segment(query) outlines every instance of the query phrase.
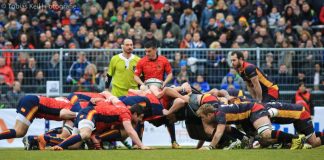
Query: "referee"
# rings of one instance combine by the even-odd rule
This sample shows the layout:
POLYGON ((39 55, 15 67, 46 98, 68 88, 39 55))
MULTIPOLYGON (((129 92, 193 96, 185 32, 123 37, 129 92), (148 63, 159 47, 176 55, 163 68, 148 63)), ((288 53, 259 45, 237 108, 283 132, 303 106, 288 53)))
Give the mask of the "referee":
POLYGON ((122 46, 123 52, 117 55, 113 56, 109 64, 109 66, 107 74, 106 89, 108 89, 110 85, 111 81, 112 83, 112 89, 111 91, 114 96, 119 97, 127 95, 129 89, 138 89, 138 85, 134 79, 134 71, 138 62, 140 59, 139 57, 133 54, 132 55, 133 49, 133 41, 130 39, 125 39, 122 46))

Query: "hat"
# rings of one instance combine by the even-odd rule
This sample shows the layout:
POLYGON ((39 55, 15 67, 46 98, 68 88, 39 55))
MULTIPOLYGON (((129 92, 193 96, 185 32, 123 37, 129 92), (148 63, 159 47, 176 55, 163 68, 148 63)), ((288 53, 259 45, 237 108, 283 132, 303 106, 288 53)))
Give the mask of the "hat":
POLYGON ((73 14, 69 17, 71 21, 72 20, 77 20, 78 18, 79 17, 73 14))
POLYGON ((214 1, 212 0, 208 0, 207 3, 207 5, 213 6, 214 5, 214 1))
POLYGON ((36 17, 34 17, 33 16, 32 21, 38 21, 40 20, 36 17))
POLYGON ((117 21, 117 17, 116 16, 112 16, 110 19, 111 22, 116 22, 117 21))

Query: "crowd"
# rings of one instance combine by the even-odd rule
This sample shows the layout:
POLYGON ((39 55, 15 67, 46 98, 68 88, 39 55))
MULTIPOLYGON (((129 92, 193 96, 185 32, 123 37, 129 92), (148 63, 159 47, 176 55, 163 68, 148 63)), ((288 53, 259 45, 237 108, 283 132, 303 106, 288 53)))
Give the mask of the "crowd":
MULTIPOLYGON (((40 56, 31 52, 5 52, 6 49, 97 48, 115 49, 120 48, 125 37, 133 40, 135 48, 142 48, 147 41, 154 41, 162 48, 186 48, 190 49, 201 48, 261 48, 314 48, 323 47, 324 41, 323 29, 319 26, 324 23, 324 7, 322 1, 291 0, 161 0, 58 0, 35 0, 31 1, 11 0, 0 0, 0 46, 2 50, 0 60, 0 68, 1 98, 9 99, 11 95, 16 96, 25 92, 44 93, 46 80, 59 80, 59 53, 44 53, 40 56)), ((231 66, 227 53, 193 51, 173 54, 167 57, 173 59, 172 66, 175 75, 174 84, 179 84, 185 81, 189 81, 198 89, 204 91, 208 90, 212 87, 246 89, 243 82, 234 70, 230 70, 231 66), (206 58, 207 62, 201 65, 197 62, 197 58, 206 58), (217 73, 214 69, 220 69, 217 73)), ((274 53, 268 52, 265 57, 261 57, 261 67, 267 75, 279 84, 289 84, 303 82, 312 86, 316 90, 323 90, 324 83, 323 62, 323 53, 283 51, 274 53), (311 69, 312 73, 300 68, 311 69)), ((65 88, 65 91, 102 91, 104 87, 105 68, 109 61, 109 56, 99 53, 81 53, 64 53, 64 84, 73 86, 65 88)), ((255 60, 255 55, 245 52, 247 60, 255 60)))

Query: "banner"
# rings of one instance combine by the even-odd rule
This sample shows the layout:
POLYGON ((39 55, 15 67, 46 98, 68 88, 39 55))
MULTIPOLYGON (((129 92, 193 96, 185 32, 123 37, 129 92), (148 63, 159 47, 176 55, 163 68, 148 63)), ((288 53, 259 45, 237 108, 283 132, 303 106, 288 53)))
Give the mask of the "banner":
MULTIPOLYGON (((171 140, 166 126, 156 127, 146 122, 145 123, 145 128, 143 138, 143 143, 148 146, 171 146, 171 140)), ((196 146, 198 141, 190 138, 186 130, 185 122, 178 122, 175 124, 176 134, 176 138, 178 143, 183 146, 196 146)), ((1 132, 7 129, 13 128, 16 120, 16 115, 15 109, 0 109, 0 132, 1 132)), ((27 135, 39 135, 44 133, 45 129, 45 119, 35 119, 28 130, 27 135)), ((315 115, 313 120, 314 124, 315 131, 324 131, 324 116, 320 116, 324 114, 324 107, 315 107, 315 115)), ((22 138, 17 138, 10 140, 0 140, 0 148, 17 147, 23 147, 22 138)), ((273 125, 274 129, 279 129, 285 132, 295 133, 293 125, 278 125, 273 125)), ((53 121, 49 121, 50 128, 54 128, 62 126, 62 122, 53 121)), ((130 141, 129 137, 128 139, 129 143, 130 141)))

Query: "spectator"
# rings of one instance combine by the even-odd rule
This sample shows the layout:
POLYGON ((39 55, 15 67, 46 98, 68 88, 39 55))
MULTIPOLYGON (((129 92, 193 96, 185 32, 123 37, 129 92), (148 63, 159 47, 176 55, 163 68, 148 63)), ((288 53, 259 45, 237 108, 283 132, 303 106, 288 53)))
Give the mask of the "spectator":
MULTIPOLYGON (((296 55, 294 51, 281 51, 278 58, 278 64, 285 64, 288 70, 288 75, 292 75, 293 73, 293 64, 294 58, 296 55)), ((292 48, 292 46, 289 42, 289 41, 284 40, 282 44, 282 48, 292 48)))
POLYGON ((103 76, 97 72, 97 68, 96 65, 92 64, 89 64, 85 69, 85 71, 83 75, 78 82, 76 86, 75 84, 73 91, 78 91, 95 92, 102 92, 105 88, 105 81, 103 76))
POLYGON ((215 18, 210 18, 208 24, 207 23, 206 28, 203 33, 203 39, 207 46, 209 46, 212 42, 216 41, 218 36, 216 32, 217 26, 215 18))
MULTIPOLYGON (((230 69, 230 70, 227 74, 227 75, 232 74, 230 75, 234 75, 233 82, 234 80, 233 84, 238 84, 242 90, 246 90, 245 82, 244 81, 240 76, 235 69, 231 68, 230 69)), ((227 83, 227 76, 223 77, 221 84, 223 84, 227 83)), ((234 86, 235 88, 235 85, 234 86)))
MULTIPOLYGON (((189 45, 191 49, 192 48, 193 49, 206 48, 206 44, 202 41, 201 42, 200 35, 197 31, 195 34, 194 32, 193 39, 190 43, 189 45)), ((203 52, 193 51, 193 53, 191 53, 191 56, 198 58, 202 58, 204 57, 203 52)))
POLYGON ((181 30, 179 26, 175 23, 174 24, 172 15, 167 15, 166 19, 166 23, 162 24, 161 30, 162 28, 163 37, 165 37, 167 32, 170 31, 171 31, 173 35, 178 39, 176 40, 181 40, 182 35, 181 34, 181 30))
POLYGON ((109 20, 109 18, 115 15, 116 15, 116 11, 114 7, 114 3, 110 1, 109 0, 106 4, 106 5, 103 11, 103 18, 107 20, 109 20))
POLYGON ((183 14, 181 15, 179 24, 181 28, 181 35, 184 36, 186 32, 187 28, 189 28, 190 25, 192 21, 197 21, 197 17, 195 13, 193 12, 191 8, 187 6, 187 8, 185 8, 183 14))
POLYGON ((36 72, 38 69, 37 62, 35 58, 34 57, 30 57, 28 60, 28 67, 27 67, 25 71, 24 69, 24 75, 26 79, 26 83, 27 85, 31 85, 36 74, 36 72))
POLYGON ((2 75, 4 79, 4 81, 8 86, 12 86, 14 81, 14 74, 12 68, 10 66, 6 66, 5 61, 6 60, 2 57, 0 57, 0 75, 2 75))
POLYGON ((305 20, 309 21, 310 24, 313 24, 317 23, 317 20, 315 11, 311 9, 309 4, 306 2, 305 1, 302 5, 302 10, 300 16, 300 20, 303 21, 305 20))
POLYGON ((224 0, 218 0, 217 3, 215 10, 216 8, 216 13, 221 13, 226 17, 228 13, 228 9, 226 4, 224 0))
POLYGON ((299 18, 294 12, 294 10, 292 6, 287 6, 285 10, 284 16, 286 20, 288 25, 293 26, 294 26, 300 23, 300 19, 299 18))
MULTIPOLYGON (((279 69, 277 78, 276 82, 280 85, 278 86, 286 86, 290 84, 292 84, 291 81, 292 80, 291 77, 289 77, 287 66, 285 64, 281 64, 279 67, 279 69)), ((281 89, 283 89, 282 87, 281 89)), ((285 87, 284 89, 286 89, 285 87)))
MULTIPOLYGON (((154 36, 156 40, 161 41, 162 41, 163 37, 163 35, 162 30, 158 28, 156 23, 154 22, 152 22, 150 26, 150 30, 152 31, 154 36)), ((176 40, 179 41, 179 39, 176 40)))
POLYGON ((13 49, 13 46, 11 42, 10 41, 6 41, 3 48, 4 52, 2 54, 5 59, 5 64, 10 67, 10 65, 11 67, 14 60, 14 53, 12 52, 5 52, 5 50, 9 49, 13 49))
POLYGON ((20 43, 14 48, 17 49, 34 49, 35 47, 30 43, 29 42, 27 38, 28 38, 26 34, 24 34, 24 33, 20 35, 20 43))
POLYGON ((229 73, 223 78, 227 78, 226 79, 225 83, 222 83, 220 88, 225 90, 234 89, 241 89, 240 85, 238 83, 234 81, 234 77, 235 78, 233 74, 229 73))
POLYGON ((0 75, 0 94, 2 95, 6 94, 6 93, 10 88, 10 86, 6 83, 5 78, 3 75, 0 75))
POLYGON ((45 72, 47 74, 45 74, 47 78, 47 80, 59 80, 60 74, 59 75, 60 70, 59 63, 59 53, 54 53, 51 58, 49 63, 47 63, 47 66, 45 72))
POLYGON ((192 35, 189 33, 187 33, 180 43, 179 49, 180 48, 190 48, 190 44, 192 39, 192 35))
POLYGON ((186 65, 182 65, 184 66, 181 66, 180 72, 177 76, 174 82, 175 87, 176 86, 179 86, 184 83, 187 82, 189 82, 189 79, 191 76, 192 75, 191 72, 189 72, 186 65))
POLYGON ((233 3, 232 2, 230 6, 229 4, 229 9, 228 9, 230 14, 232 14, 236 20, 237 19, 238 19, 239 10, 241 6, 240 7, 240 3, 239 0, 234 0, 233 3))
POLYGON ((239 20, 239 22, 237 26, 235 27, 234 32, 237 35, 243 35, 244 39, 248 41, 249 41, 249 38, 251 33, 249 25, 246 18, 244 17, 240 17, 239 20))
POLYGON ((102 13, 102 8, 99 3, 98 3, 94 0, 89 0, 87 1, 82 6, 82 12, 84 16, 85 17, 86 17, 90 16, 91 12, 91 10, 92 10, 96 9, 99 13, 102 13))
POLYGON ((320 81, 324 76, 324 74, 322 70, 321 69, 321 65, 318 63, 316 63, 314 69, 313 78, 314 90, 319 90, 320 82, 320 81))
POLYGON ((195 84, 199 84, 200 87, 202 92, 204 93, 209 91, 210 89, 210 87, 207 81, 205 81, 203 76, 201 75, 197 75, 196 80, 197 81, 193 83, 193 86, 195 86, 195 84))
MULTIPOLYGON (((159 46, 160 48, 160 42, 157 40, 155 38, 152 31, 148 30, 146 33, 146 35, 142 42, 143 45, 150 41, 156 44, 158 48, 159 46)), ((165 37, 164 40, 169 41, 167 42, 173 41, 173 43, 177 43, 176 39, 173 36, 171 32, 170 31, 169 37, 165 37)), ((174 46, 177 44, 170 44, 174 46)))
POLYGON ((29 89, 25 89, 27 88, 26 85, 26 79, 24 77, 24 72, 20 71, 17 73, 16 80, 16 82, 17 80, 20 84, 23 91, 27 91, 29 89))
POLYGON ((16 108, 20 99, 25 96, 25 95, 24 91, 21 90, 21 86, 20 82, 16 81, 13 84, 12 90, 8 91, 6 95, 6 97, 9 103, 8 105, 9 105, 8 107, 12 108, 16 108))
POLYGON ((297 90, 294 98, 293 99, 293 103, 298 104, 304 106, 307 112, 313 116, 314 116, 314 106, 311 93, 310 92, 306 87, 304 83, 300 83, 298 86, 298 90, 297 90))
POLYGON ((178 46, 179 46, 177 41, 175 37, 174 37, 170 31, 168 31, 166 36, 167 37, 163 39, 162 46, 164 48, 178 48, 178 46))
POLYGON ((161 0, 154 0, 152 1, 151 2, 151 3, 153 7, 154 11, 157 11, 162 9, 163 8, 163 4, 159 1, 161 0))
POLYGON ((271 10, 271 12, 268 16, 269 27, 270 26, 275 26, 281 17, 280 13, 279 13, 277 8, 275 5, 271 10))
POLYGON ((197 33, 202 33, 202 31, 197 21, 192 21, 190 24, 190 25, 187 29, 186 33, 195 34, 193 33, 199 32, 197 33))
POLYGON ((91 64, 90 63, 86 58, 86 54, 83 52, 79 52, 78 55, 78 59, 75 61, 73 63, 70 68, 68 77, 67 78, 67 82, 72 84, 76 84, 79 81, 83 74, 87 65, 91 64))
POLYGON ((215 17, 216 13, 214 7, 214 1, 212 0, 208 0, 206 4, 206 6, 203 11, 202 14, 200 21, 200 26, 203 30, 207 29, 208 24, 211 18, 214 17, 215 17))
POLYGON ((267 19, 265 15, 265 12, 263 8, 261 7, 263 6, 257 6, 255 12, 251 17, 249 20, 251 23, 252 21, 256 23, 256 25, 260 25, 261 24, 261 20, 266 19, 267 19))
POLYGON ((249 19, 252 9, 252 7, 247 0, 239 0, 239 7, 240 5, 238 16, 239 17, 243 16, 247 18, 248 19, 249 19))
POLYGON ((32 92, 39 93, 46 93, 46 82, 43 71, 39 70, 38 70, 35 75, 35 76, 32 81, 32 88, 33 86, 32 92))
POLYGON ((266 62, 262 64, 262 68, 265 74, 267 74, 268 77, 272 77, 272 76, 276 75, 276 70, 277 66, 274 62, 273 54, 270 52, 268 53, 267 53, 265 61, 266 62))

